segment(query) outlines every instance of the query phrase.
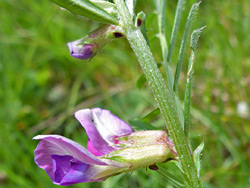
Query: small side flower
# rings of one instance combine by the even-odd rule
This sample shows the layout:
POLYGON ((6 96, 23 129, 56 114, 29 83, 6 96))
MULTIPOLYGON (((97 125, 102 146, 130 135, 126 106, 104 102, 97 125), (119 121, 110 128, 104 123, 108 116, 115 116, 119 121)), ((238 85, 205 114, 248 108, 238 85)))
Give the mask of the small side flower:
POLYGON ((71 42, 67 43, 70 53, 70 55, 75 58, 80 59, 90 59, 103 49, 104 45, 105 46, 113 40, 119 38, 123 37, 124 35, 122 30, 121 27, 113 25, 103 25, 94 31, 90 33, 89 34, 89 35, 81 39, 71 42))
POLYGON ((67 43, 70 53, 70 55, 75 58, 82 59, 87 59, 91 58, 96 51, 97 49, 97 45, 95 44, 83 44, 83 39, 80 39, 75 41, 67 43))

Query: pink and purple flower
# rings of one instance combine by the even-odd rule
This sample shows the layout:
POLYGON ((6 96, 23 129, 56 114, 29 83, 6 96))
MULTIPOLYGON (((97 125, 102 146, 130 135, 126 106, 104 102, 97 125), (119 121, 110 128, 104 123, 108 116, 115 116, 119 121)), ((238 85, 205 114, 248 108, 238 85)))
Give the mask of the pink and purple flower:
POLYGON ((75 58, 82 59, 89 59, 93 57, 99 52, 109 43, 113 40, 116 39, 121 38, 124 36, 122 28, 118 26, 112 25, 104 25, 91 32, 85 37, 81 39, 71 42, 70 41, 67 45, 69 49, 70 53, 71 56, 75 58))
POLYGON ((85 129, 89 137, 87 149, 75 142, 60 135, 39 135, 33 138, 35 140, 41 140, 35 150, 35 162, 40 168, 44 169, 54 184, 63 185, 65 186, 77 183, 87 182, 102 181, 112 176, 125 172, 152 165, 159 162, 163 162, 176 157, 172 141, 167 136, 165 131, 140 131, 134 132, 130 125, 113 114, 110 111, 97 108, 87 109, 78 111, 74 114, 76 118, 85 129))
POLYGON ((67 43, 70 53, 70 55, 75 58, 82 59, 88 59, 92 57, 97 48, 97 44, 83 44, 83 39, 80 39, 75 41, 67 43))

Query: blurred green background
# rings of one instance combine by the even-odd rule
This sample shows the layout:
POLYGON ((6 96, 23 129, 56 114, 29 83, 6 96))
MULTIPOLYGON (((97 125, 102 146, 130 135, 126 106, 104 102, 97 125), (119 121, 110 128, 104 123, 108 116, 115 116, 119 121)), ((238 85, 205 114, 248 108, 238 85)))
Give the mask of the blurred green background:
MULTIPOLYGON (((136 87, 137 80, 142 73, 136 58, 125 39, 114 41, 91 61, 83 61, 72 58, 69 54, 66 43, 82 37, 97 27, 97 23, 91 22, 62 10, 48 0, 33 1, 25 0, 0 0, 0 187, 7 188, 60 187, 52 184, 49 178, 44 171, 36 166, 33 160, 33 153, 38 141, 32 141, 32 137, 38 134, 61 134, 86 146, 87 137, 82 127, 75 119, 73 115, 76 110, 84 108, 97 107, 105 108, 110 110, 121 118, 127 121, 141 118, 157 107, 150 90, 146 85, 140 89, 136 87)), ((206 25, 199 44, 199 50, 197 59, 195 63, 195 77, 193 86, 192 101, 193 106, 191 134, 193 150, 204 138, 205 146, 202 157, 202 168, 201 175, 206 187, 249 187, 250 183, 250 53, 250 0, 220 0, 218 1, 204 1, 196 18, 193 29, 206 25)), ((101 187, 105 188, 120 187, 150 187, 173 187, 155 171, 141 169, 134 172, 113 177, 102 183, 88 183, 69 186, 75 188, 101 187)), ((136 12, 143 10, 149 19, 147 25, 151 48, 157 61, 161 62, 160 45, 156 37, 157 31, 156 18, 153 0, 138 0, 136 12)), ((177 0, 168 0, 166 10, 166 33, 169 41, 177 0)), ((187 14, 194 0, 186 2, 182 23, 174 53, 172 68, 176 66, 178 52, 187 14)), ((191 51, 187 48, 179 88, 179 97, 183 100, 188 57, 191 51)), ((174 164, 168 163, 163 166, 178 177, 179 173, 174 164)), ((160 116, 151 123, 159 127, 165 127, 160 116)))

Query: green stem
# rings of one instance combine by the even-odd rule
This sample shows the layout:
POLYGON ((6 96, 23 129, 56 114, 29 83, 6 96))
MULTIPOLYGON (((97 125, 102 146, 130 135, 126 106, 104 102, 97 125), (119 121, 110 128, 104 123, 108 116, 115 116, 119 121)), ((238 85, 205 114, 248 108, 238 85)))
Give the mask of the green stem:
POLYGON ((175 145, 184 174, 184 178, 185 182, 187 188, 203 188, 201 181, 197 175, 197 170, 194 163, 188 144, 176 112, 176 107, 171 96, 169 89, 164 82, 162 75, 159 70, 149 47, 140 30, 135 27, 132 21, 131 17, 125 4, 123 0, 114 0, 120 15, 121 23, 120 23, 123 28, 128 41, 130 44, 138 59, 143 71, 152 90, 162 115, 175 145))

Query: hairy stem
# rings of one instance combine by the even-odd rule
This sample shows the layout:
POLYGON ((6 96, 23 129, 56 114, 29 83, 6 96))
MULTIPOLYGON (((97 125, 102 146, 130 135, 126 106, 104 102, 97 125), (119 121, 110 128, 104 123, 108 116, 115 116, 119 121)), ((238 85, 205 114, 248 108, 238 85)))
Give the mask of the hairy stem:
POLYGON ((186 187, 191 188, 198 188, 203 187, 200 179, 197 174, 197 170, 194 163, 189 147, 176 111, 176 107, 168 87, 164 82, 162 75, 159 70, 149 47, 140 30, 135 27, 132 21, 131 17, 125 4, 123 0, 114 0, 120 15, 121 23, 120 23, 123 28, 128 41, 137 57, 140 64, 150 86, 154 94, 156 100, 169 132, 172 138, 176 148, 183 171, 183 176, 185 181, 186 187))

